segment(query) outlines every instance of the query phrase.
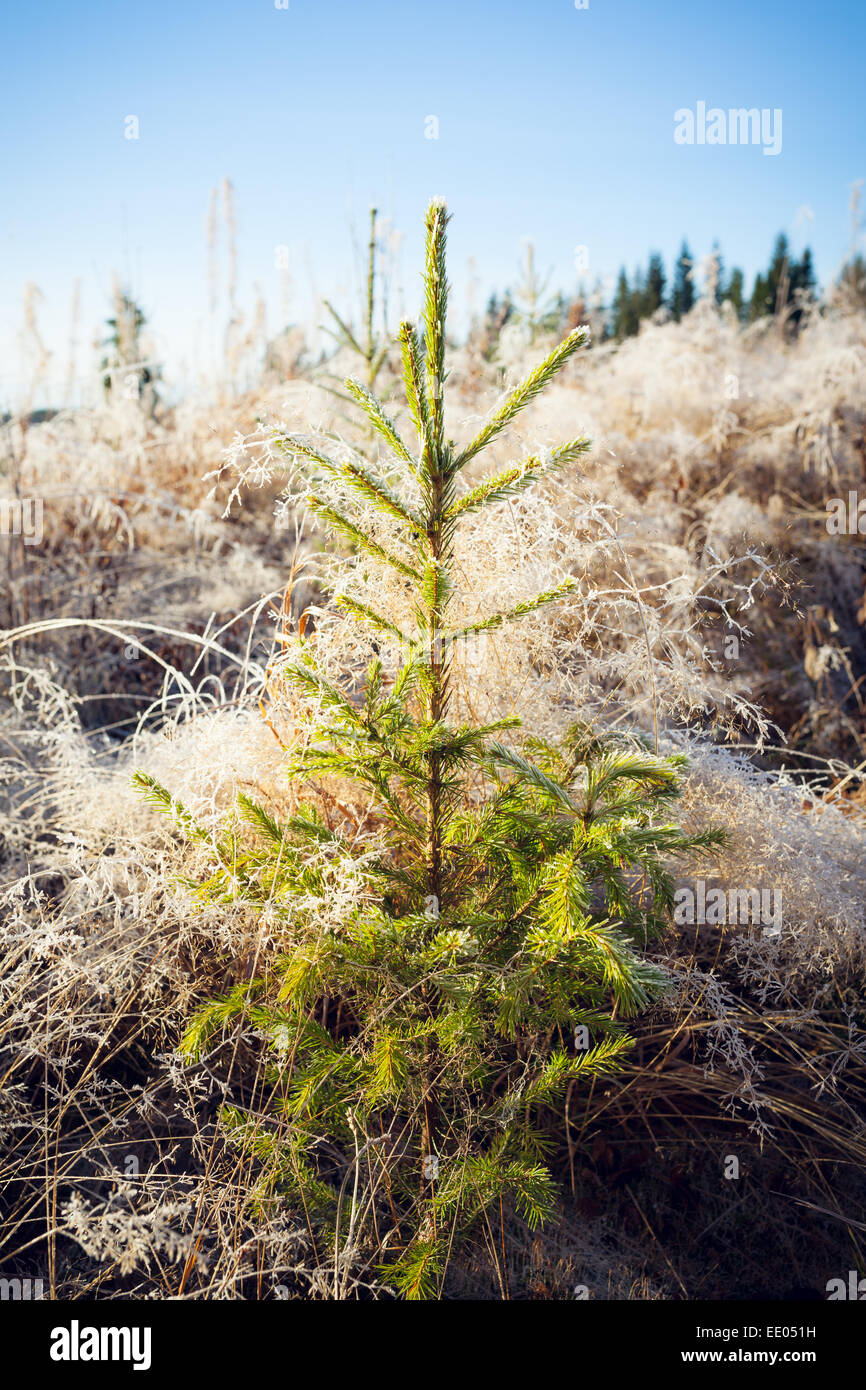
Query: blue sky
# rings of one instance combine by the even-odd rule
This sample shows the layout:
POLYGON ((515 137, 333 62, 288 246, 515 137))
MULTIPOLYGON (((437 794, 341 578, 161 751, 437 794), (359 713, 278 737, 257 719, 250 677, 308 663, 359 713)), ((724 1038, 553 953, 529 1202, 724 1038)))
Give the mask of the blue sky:
POLYGON ((450 274, 459 297, 473 257, 481 295, 514 279, 524 237, 534 240, 538 264, 566 289, 575 286, 574 247, 588 247, 590 282, 661 251, 669 267, 684 234, 698 256, 718 237, 727 265, 741 264, 750 278, 767 260, 776 231, 787 229, 796 248, 811 243, 822 281, 836 273, 849 245, 848 193, 852 181, 866 175, 862 65, 866 42, 866 9, 860 0, 700 0, 688 6, 663 0, 592 0, 579 11, 572 0, 364 0, 290 0, 286 11, 269 0, 153 0, 148 4, 46 1, 5 7, 0 32, 5 57, 0 122, 4 150, 0 232, 0 408, 16 380, 21 292, 28 281, 41 288, 40 323, 59 378, 65 369, 72 284, 82 278, 82 361, 109 300, 113 269, 132 285, 147 312, 170 375, 202 349, 208 321, 207 212, 211 190, 228 175, 236 193, 240 304, 249 305, 257 281, 269 304, 269 324, 278 328, 279 288, 274 247, 289 246, 294 319, 311 314, 314 291, 345 302, 352 292, 351 222, 360 233, 373 200, 404 234, 399 277, 408 310, 415 309, 421 214, 430 195, 445 195, 452 210, 450 274), (673 141, 674 111, 702 102, 719 107, 782 108, 783 150, 773 158, 756 146, 679 146, 673 141), (123 138, 128 115, 139 118, 139 139, 123 138), (425 139, 425 121, 437 116, 440 137, 425 139))

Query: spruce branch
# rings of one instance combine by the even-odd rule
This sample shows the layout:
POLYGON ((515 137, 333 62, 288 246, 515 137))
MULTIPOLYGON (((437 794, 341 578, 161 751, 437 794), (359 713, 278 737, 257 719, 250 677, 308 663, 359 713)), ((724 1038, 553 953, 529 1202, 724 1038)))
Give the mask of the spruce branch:
POLYGON ((533 456, 504 469, 499 473, 484 480, 449 506, 445 514, 449 521, 480 510, 485 506, 518 495, 538 482, 579 457, 591 447, 591 442, 584 437, 550 450, 546 456, 533 456))
POLYGON ((418 514, 406 503, 382 480, 371 471, 358 462, 346 460, 337 472, 343 482, 369 500, 379 505, 380 509, 406 524, 415 536, 424 524, 418 514))
POLYGON ((430 419, 424 379, 424 368, 422 352, 415 327, 408 320, 400 323, 399 334, 403 371, 403 382, 411 418, 419 439, 422 454, 430 434, 430 419))
POLYGON ((415 533, 422 524, 419 517, 396 495, 388 485, 360 462, 354 459, 346 459, 338 463, 312 445, 296 436, 277 434, 273 436, 274 443, 286 453, 308 459, 323 468, 326 474, 337 479, 346 486, 359 493, 367 500, 374 502, 394 517, 402 521, 415 533))
POLYGON ((134 772, 131 779, 132 785, 157 810, 169 816, 174 822, 191 839, 205 841, 212 839, 207 831, 198 825, 180 801, 173 797, 169 791, 153 776, 140 769, 134 772))
POLYGON ((361 407, 372 425, 386 441, 395 454, 408 464, 413 472, 417 471, 417 463, 407 446, 400 436, 394 423, 385 412, 381 402, 359 382, 352 378, 347 378, 344 384, 349 394, 361 407))
POLYGON ((318 464, 331 475, 342 476, 342 466, 303 439, 297 436, 274 433, 272 437, 272 443, 283 452, 292 456, 300 456, 318 464))
POLYGON ((517 774, 520 779, 541 791, 553 803, 557 804, 567 811, 577 814, 577 808, 567 790, 519 753, 498 743, 492 743, 488 750, 488 756, 492 767, 505 767, 517 774))
POLYGON ((408 645, 405 636, 399 627, 384 616, 377 613, 373 609, 343 592, 339 592, 334 595, 334 603, 345 612, 364 622, 373 626, 395 638, 402 645, 408 645))
POLYGON ((555 588, 541 593, 528 600, 523 601, 510 609, 490 616, 456 630, 451 636, 453 641, 464 640, 470 636, 486 631, 498 629, 508 622, 518 620, 571 593, 578 587, 578 580, 569 578, 555 588))
POLYGON ((359 527, 359 525, 313 494, 309 494, 305 499, 306 504, 320 520, 328 524, 334 531, 342 535, 374 558, 389 566, 405 577, 416 582, 420 580, 419 572, 414 568, 388 551, 359 527))
POLYGON ((446 247, 446 229, 449 219, 444 202, 433 199, 428 209, 426 217, 426 240, 424 286, 424 316, 426 359, 426 396, 429 413, 429 432, 424 455, 427 473, 431 476, 440 470, 444 446, 445 329, 448 293, 445 253, 446 247))
POLYGON ((335 335, 332 330, 328 328, 324 329, 331 334, 341 345, 349 347, 361 357, 365 356, 364 350, 359 344, 350 328, 328 300, 324 300, 323 304, 337 324, 339 332, 335 335))
POLYGON ((458 456, 455 465, 455 469, 461 469, 474 457, 492 442, 545 387, 581 346, 588 341, 588 329, 581 327, 574 330, 559 344, 551 352, 518 387, 513 390, 482 429, 458 456))

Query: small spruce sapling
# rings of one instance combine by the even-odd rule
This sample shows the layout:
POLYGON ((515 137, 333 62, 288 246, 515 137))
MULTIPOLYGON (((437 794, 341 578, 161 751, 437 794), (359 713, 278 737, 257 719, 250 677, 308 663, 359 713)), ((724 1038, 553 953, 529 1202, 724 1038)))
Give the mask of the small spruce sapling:
MULTIPOLYGON (((576 723, 557 746, 534 738, 500 740, 520 722, 509 718, 478 728, 450 721, 450 673, 455 641, 519 620, 569 593, 573 580, 466 627, 451 624, 454 538, 462 521, 583 455, 589 442, 581 437, 461 489, 464 467, 496 439, 585 342, 586 329, 575 329, 504 401, 465 448, 458 448, 445 431, 446 209, 434 200, 426 215, 423 334, 405 321, 399 331, 406 399, 418 443, 411 448, 368 388, 350 379, 345 385, 389 450, 391 464, 370 463, 353 452, 337 461, 300 437, 279 436, 278 447, 304 471, 310 504, 325 525, 400 580, 418 626, 406 634, 396 614, 378 613, 347 592, 335 595, 347 618, 372 632, 380 649, 367 669, 361 701, 317 665, 315 636, 302 640, 283 673, 309 711, 308 737, 291 758, 290 775, 299 782, 330 776, 357 785, 376 822, 374 838, 306 803, 284 822, 244 795, 239 809, 252 831, 230 830, 215 848, 217 869, 197 890, 207 900, 241 902, 280 918, 285 948, 265 969, 199 1010, 182 1044, 190 1058, 217 1047, 232 1023, 260 1029, 273 1045, 267 1096, 256 1116, 225 1106, 226 1128, 261 1162, 258 1203, 288 1200, 306 1213, 320 1250, 328 1247, 334 1297, 345 1297, 351 1270, 377 1268, 384 1285, 411 1299, 440 1296, 450 1252, 506 1203, 532 1227, 554 1214, 556 1199, 550 1123, 571 1084, 616 1071, 632 1042, 623 1023, 661 995, 667 978, 645 955, 645 944, 669 922, 674 887, 666 862, 722 843, 719 831, 690 836, 667 818, 680 790, 682 757, 659 758, 638 740, 600 736, 576 723), (327 925, 335 871, 363 884, 350 913, 327 925), (389 544, 363 524, 372 506, 388 528, 389 544), (334 499, 360 498, 365 515, 352 517, 334 499), (592 1045, 574 1045, 585 1029, 592 1045)), ((137 772, 138 787, 195 838, 205 834, 153 778, 137 772)))
MULTIPOLYGON (((371 392, 375 387, 378 376, 388 359, 389 343, 380 338, 374 327, 374 317, 376 298, 377 211, 374 206, 370 211, 370 226, 364 294, 363 341, 359 341, 362 337, 338 312, 329 300, 322 301, 336 327, 327 327, 326 331, 334 338, 338 345, 356 354, 362 360, 365 384, 371 392)), ((342 390, 335 393, 344 398, 342 390)))

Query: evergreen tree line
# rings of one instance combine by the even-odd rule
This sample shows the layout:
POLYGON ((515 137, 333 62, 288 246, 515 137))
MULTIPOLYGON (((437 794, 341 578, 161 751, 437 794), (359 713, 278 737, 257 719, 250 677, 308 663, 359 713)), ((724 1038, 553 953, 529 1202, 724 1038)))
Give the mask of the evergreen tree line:
MULTIPOLYGON (((744 272, 736 266, 728 276, 717 243, 713 249, 716 265, 708 287, 718 305, 729 300, 740 322, 751 323, 766 316, 783 315, 795 326, 801 318, 801 297, 814 295, 816 284, 811 251, 808 246, 800 259, 793 255, 786 236, 781 232, 777 237, 767 270, 756 275, 751 294, 747 299, 744 272)), ((666 294, 666 278, 663 259, 656 251, 650 255, 646 271, 638 268, 630 285, 625 268, 621 269, 606 328, 606 336, 621 340, 638 332, 641 321, 664 309, 677 322, 692 308, 698 294, 691 272, 695 263, 687 241, 683 240, 675 266, 670 292, 666 294)))
MULTIPOLYGON (((728 300, 741 323, 746 324, 776 314, 795 330, 802 316, 802 299, 814 295, 816 284, 811 251, 807 246, 799 260, 791 251, 786 235, 778 234, 767 270, 756 275, 751 294, 747 295, 744 272, 735 266, 728 275, 717 243, 714 247, 715 271, 710 275, 706 289, 719 305, 728 300)), ((621 341, 638 333, 641 322, 661 311, 677 322, 691 310, 699 294, 692 273, 696 261, 684 238, 669 284, 662 255, 652 251, 645 269, 638 266, 630 281, 625 266, 620 270, 613 299, 605 311, 602 338, 621 341)), ((543 300, 543 287, 535 274, 530 251, 518 285, 501 296, 493 294, 488 303, 482 331, 488 355, 493 355, 502 328, 509 322, 524 322, 533 340, 538 330, 554 332, 568 331, 588 316, 588 298, 582 288, 575 299, 562 294, 543 300)))

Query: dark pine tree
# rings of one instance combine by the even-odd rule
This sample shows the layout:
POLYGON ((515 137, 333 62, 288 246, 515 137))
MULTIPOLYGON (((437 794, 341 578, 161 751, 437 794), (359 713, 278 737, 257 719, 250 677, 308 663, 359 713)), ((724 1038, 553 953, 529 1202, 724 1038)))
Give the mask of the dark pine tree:
POLYGON ((726 296, 724 281, 725 279, 725 272, 724 261, 717 239, 713 244, 712 252, 716 261, 717 271, 714 296, 716 306, 720 307, 726 296))
POLYGON ((766 273, 756 277, 749 308, 749 321, 773 315, 783 318, 785 326, 796 329, 802 317, 802 309, 798 301, 804 295, 813 295, 816 284, 810 248, 806 248, 800 261, 791 256, 788 240, 784 233, 780 233, 776 239, 770 264, 766 273))
POLYGON ((662 256, 658 253, 653 251, 649 260, 643 306, 642 317, 649 317, 663 305, 666 281, 662 256))
POLYGON ((866 308, 866 260, 859 252, 850 257, 844 266, 838 280, 837 284, 845 302, 856 308, 866 308))
POLYGON ((759 272, 756 276, 749 304, 748 316, 750 323, 771 313, 772 309, 767 277, 759 272))
POLYGON ((680 254, 676 263, 670 309, 673 317, 678 322, 693 306, 695 298, 694 285, 689 275, 694 262, 686 240, 682 244, 680 254))
POLYGON ((744 280, 743 271, 739 268, 733 268, 730 279, 722 298, 730 301, 738 318, 742 320, 744 313, 744 280))
POLYGON ((639 320, 635 291, 629 287, 627 276, 624 267, 620 272, 612 308, 611 334, 619 341, 638 332, 639 320))

